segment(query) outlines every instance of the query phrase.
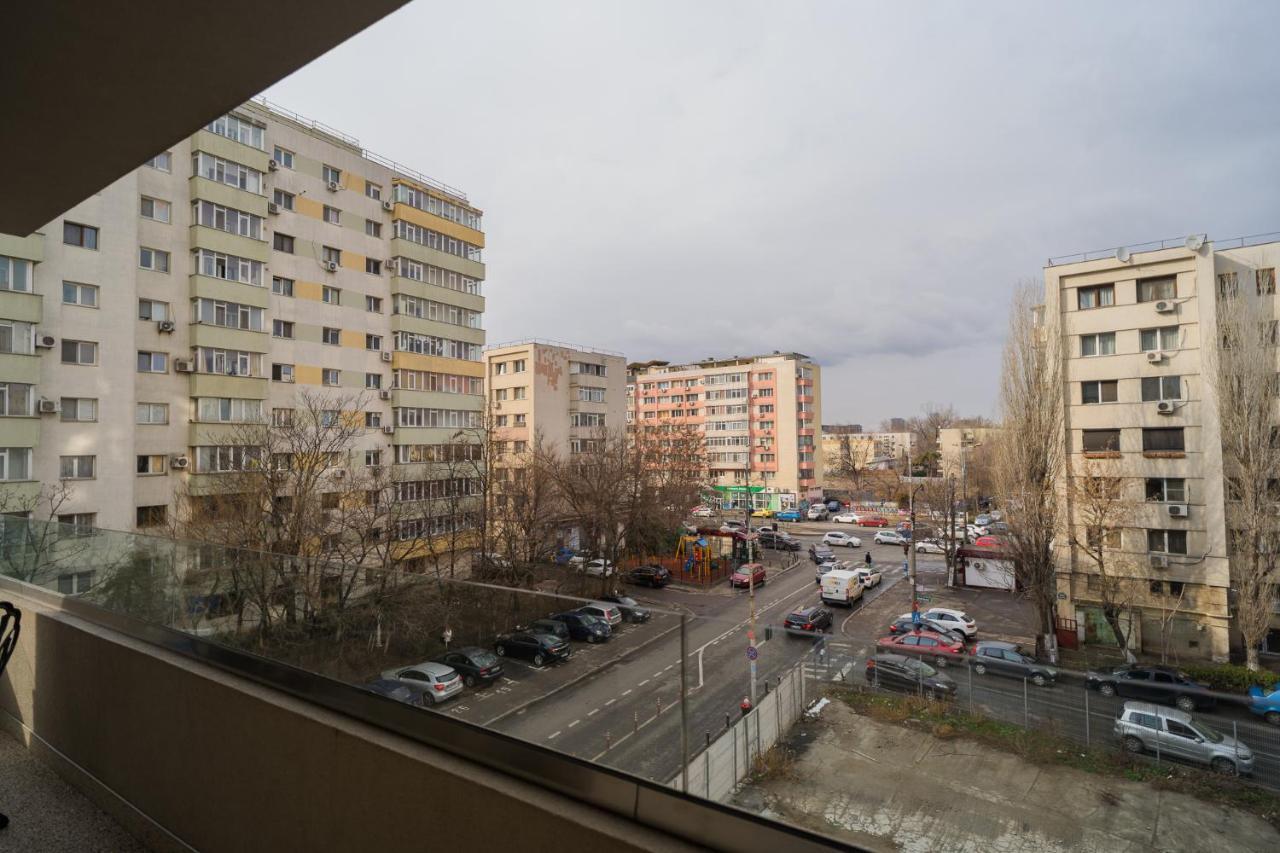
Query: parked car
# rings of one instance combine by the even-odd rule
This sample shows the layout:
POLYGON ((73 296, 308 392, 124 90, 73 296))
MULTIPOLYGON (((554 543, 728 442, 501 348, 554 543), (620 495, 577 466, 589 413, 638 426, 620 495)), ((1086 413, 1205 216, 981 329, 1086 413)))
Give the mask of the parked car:
POLYGON ((842 512, 832 516, 831 521, 835 523, 850 524, 859 524, 859 515, 853 512, 842 512))
POLYGON ((979 536, 973 542, 974 547, 983 548, 990 548, 997 549, 1003 547, 1004 541, 997 536, 988 534, 979 536))
POLYGON ((560 639, 568 641, 570 637, 568 626, 564 623, 553 619, 539 619, 534 621, 522 629, 516 630, 532 633, 536 633, 549 634, 560 639))
POLYGON ((467 687, 492 684, 502 676, 503 670, 501 663, 493 653, 483 648, 471 646, 449 651, 437 659, 437 661, 458 671, 467 687))
POLYGON ((668 584, 671 579, 670 572, 665 568, 659 565, 643 565, 635 568, 626 573, 625 579, 630 583, 649 586, 653 588, 661 588, 668 584))
POLYGON ((899 634, 908 633, 919 630, 928 630, 946 636, 959 642, 964 643, 966 639, 964 635, 958 631, 947 628, 940 623, 922 618, 921 622, 917 626, 908 613, 907 617, 900 617, 890 624, 889 628, 890 634, 899 634))
POLYGON ((901 634, 896 634, 880 638, 877 642, 880 651, 902 654, 907 654, 931 658, 942 668, 953 662, 961 662, 965 653, 964 643, 932 631, 922 630, 901 634))
POLYGON ((1261 687, 1253 684, 1249 689, 1250 702, 1249 709, 1255 714, 1259 715, 1268 723, 1274 726, 1280 726, 1280 686, 1276 687, 1272 692, 1268 693, 1261 687))
POLYGON ((828 517, 829 512, 826 506, 821 504, 814 504, 807 509, 806 518, 811 521, 824 520, 828 517))
POLYGON ((840 512, 843 506, 841 502, 837 500, 831 499, 826 502, 826 507, 829 513, 835 513, 840 512))
POLYGON ((909 540, 907 537, 897 531, 881 530, 874 535, 873 540, 874 544, 905 545, 909 540))
POLYGON ((745 526, 742 521, 732 520, 726 520, 720 526, 719 531, 731 533, 745 530, 745 526))
POLYGON ((602 558, 597 558, 584 563, 575 564, 575 571, 585 574, 592 577, 607 577, 612 576, 615 572, 615 566, 609 561, 602 558))
POLYGON ((568 628, 571 639, 591 643, 603 642, 609 639, 612 633, 609 623, 590 614, 577 611, 568 611, 555 614, 549 617, 553 620, 561 622, 568 628))
POLYGON ((800 540, 787 533, 768 530, 761 530, 757 535, 757 541, 760 547, 777 550, 798 551, 803 547, 800 540))
POLYGON ((881 516, 861 516, 858 522, 859 526, 866 527, 887 528, 889 524, 888 520, 881 516))
POLYGON ((577 612, 588 614, 602 620, 612 627, 619 624, 623 621, 623 614, 621 608, 604 601, 590 603, 578 608, 577 612))
MULTIPOLYGON (((400 681, 422 691, 424 697, 428 697, 431 704, 439 704, 463 691, 463 682, 458 672, 451 667, 434 661, 428 661, 419 664, 390 669, 381 674, 382 679, 400 681)), ((427 705, 428 699, 424 698, 421 703, 427 705)))
POLYGON ((914 548, 917 553, 936 555, 945 555, 946 550, 942 545, 935 541, 920 541, 915 543, 914 548))
POLYGON ((868 657, 865 670, 865 677, 868 683, 876 686, 922 692, 930 698, 941 699, 953 697, 958 686, 951 678, 923 661, 903 654, 887 653, 878 653, 868 657))
POLYGON ((818 632, 825 632, 831 630, 833 623, 833 613, 825 608, 814 606, 799 607, 787 615, 784 620, 784 628, 789 635, 811 635, 818 632))
POLYGON ((569 643, 559 637, 547 633, 515 632, 508 634, 500 635, 495 643, 495 652, 500 657, 510 656, 529 660, 536 666, 542 666, 546 663, 566 660, 572 655, 569 643))
POLYGON ((1171 756, 1210 767, 1219 773, 1247 775, 1253 772, 1254 752, 1242 742, 1218 731, 1185 711, 1176 710, 1149 703, 1130 701, 1125 703, 1114 725, 1114 732, 1128 751, 1135 753, 1158 751, 1163 758, 1171 756))
POLYGON ((766 572, 764 566, 758 563, 749 563, 741 566, 734 571, 729 581, 731 588, 746 588, 753 585, 758 587, 766 583, 766 572))
MULTIPOLYGON (((923 618, 938 622, 950 629, 959 632, 969 639, 977 634, 976 622, 962 611, 946 608, 934 607, 921 612, 923 618)), ((911 613, 906 613, 905 617, 910 618, 911 613)))
POLYGON ((779 521, 797 522, 801 520, 801 513, 797 510, 792 509, 790 510, 784 510, 776 512, 774 518, 779 521))
POLYGON ((692 509, 690 515, 696 518, 712 518, 716 516, 716 511, 710 507, 703 505, 705 506, 699 506, 692 509))
POLYGON ((824 545, 850 547, 854 548, 861 547, 862 543, 861 539, 843 531, 830 531, 824 535, 822 541, 824 545))
POLYGON ((993 522, 993 520, 990 515, 985 513, 978 515, 975 519, 974 524, 979 527, 984 527, 993 522))
POLYGON ((651 617, 651 612, 639 604, 635 599, 625 595, 615 594, 602 597, 602 601, 614 604, 621 610, 624 619, 629 622, 638 623, 647 622, 651 617))
POLYGON ((758 508, 752 511, 751 516, 755 518, 771 518, 774 514, 774 510, 767 508, 758 508))
POLYGON ((1207 685, 1197 682, 1175 668, 1164 666, 1122 665, 1103 670, 1086 672, 1086 686, 1095 689, 1104 696, 1118 696, 1172 705, 1185 712, 1212 707, 1217 703, 1215 698, 1207 685))
POLYGON ((1040 687, 1051 685, 1057 679, 1057 671, 1052 667, 1036 661, 1034 657, 1026 655, 1018 645, 1006 642, 986 640, 977 642, 972 649, 971 665, 975 674, 982 675, 988 673, 1025 679, 1040 687))
POLYGON ((362 686, 366 690, 407 704, 419 706, 427 704, 423 690, 417 686, 394 679, 379 678, 362 686))
POLYGON ((861 584, 866 588, 872 588, 879 585, 882 580, 882 573, 874 568, 856 567, 851 570, 857 575, 861 584))

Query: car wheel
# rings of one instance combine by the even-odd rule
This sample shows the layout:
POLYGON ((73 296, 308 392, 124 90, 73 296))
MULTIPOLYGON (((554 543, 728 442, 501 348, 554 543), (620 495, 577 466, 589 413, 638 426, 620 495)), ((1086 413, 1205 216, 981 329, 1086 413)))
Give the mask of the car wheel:
POLYGON ((474 687, 476 682, 475 678, 471 675, 464 676, 464 685, 469 688, 474 687))
POLYGON ((948 659, 944 656, 938 656, 935 661, 937 666, 940 668, 946 668, 949 664, 948 659))
POLYGON ((532 661, 535 666, 542 666, 545 660, 545 659, 541 653, 534 654, 532 661))
POLYGON ((1143 742, 1138 737, 1130 735, 1123 738, 1123 745, 1126 750, 1133 754, 1141 754, 1144 750, 1143 742))
POLYGON ((1229 759, 1221 756, 1214 759, 1211 763, 1211 768, 1216 772, 1223 775, 1236 775, 1236 765, 1229 759))
POLYGON ((495 648, 496 654, 501 657, 505 657, 507 653, 504 645, 498 644, 495 648))
POLYGON ((1188 696, 1179 696, 1175 702, 1175 705, 1178 709, 1188 713, 1193 712, 1196 708, 1196 704, 1193 698, 1188 696))
POLYGON ((593 644, 597 642, 597 638, 595 634, 588 634, 587 640, 589 644, 593 644))
POLYGON ((1044 687, 1047 683, 1047 679, 1042 673, 1036 673, 1031 676, 1031 682, 1038 687, 1044 687))
POLYGON ((1101 696, 1112 697, 1116 695, 1116 688, 1113 684, 1107 683, 1102 683, 1098 689, 1101 696))
POLYGON ((974 672, 979 675, 985 675, 987 669, 984 663, 975 663, 973 667, 974 672))
POLYGON ((1269 724, 1276 726, 1280 726, 1280 711, 1269 711, 1264 714, 1264 720, 1269 724))

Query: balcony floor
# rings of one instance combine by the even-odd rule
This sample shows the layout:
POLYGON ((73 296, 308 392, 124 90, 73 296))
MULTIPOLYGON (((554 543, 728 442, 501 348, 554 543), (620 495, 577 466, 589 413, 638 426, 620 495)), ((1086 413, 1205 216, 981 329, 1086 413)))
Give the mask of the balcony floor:
POLYGON ((59 851, 105 851, 128 853, 144 853, 147 849, 87 798, 32 755, 21 743, 6 732, 0 731, 0 811, 10 817, 9 828, 0 831, 0 850, 19 850, 34 853, 55 853, 59 851))

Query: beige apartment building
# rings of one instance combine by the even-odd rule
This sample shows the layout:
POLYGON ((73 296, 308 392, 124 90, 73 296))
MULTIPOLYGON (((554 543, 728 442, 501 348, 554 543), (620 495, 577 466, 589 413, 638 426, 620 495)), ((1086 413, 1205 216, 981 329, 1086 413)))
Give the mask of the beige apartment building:
MULTIPOLYGON (((1063 399, 1067 460, 1074 475, 1120 477, 1125 496, 1137 507, 1136 516, 1108 542, 1116 570, 1133 580, 1127 602, 1132 646, 1156 653, 1165 650, 1176 657, 1225 658, 1239 639, 1232 630, 1230 604, 1231 574, 1217 396, 1212 382, 1206 381, 1205 343, 1217 341, 1217 292, 1254 291, 1274 304, 1275 269, 1280 266, 1280 242, 1251 245, 1241 239, 1222 246, 1193 239, 1183 246, 1142 251, 1120 250, 1106 257, 1049 265, 1045 270, 1047 316, 1058 320, 1066 366, 1063 399)), ((1088 636, 1111 636, 1099 610, 1101 582, 1089 559, 1068 545, 1060 549, 1059 616, 1075 620, 1088 636)), ((1067 502, 1067 523, 1079 526, 1075 506, 1067 502)), ((1269 644, 1276 650, 1280 633, 1273 630, 1269 644)))
POLYGON ((804 354, 776 352, 770 355, 705 360, 687 365, 656 361, 630 364, 627 385, 628 421, 639 425, 688 424, 705 434, 707 460, 713 485, 725 506, 743 509, 749 498, 752 508, 779 510, 797 507, 802 501, 821 498, 817 474, 823 470, 821 435, 821 368, 804 354))
MULTIPOLYGON (((118 529, 160 527, 171 514, 178 484, 234 470, 246 461, 226 440, 242 425, 284 417, 302 390, 357 401, 365 431, 350 465, 420 465, 462 428, 480 426, 484 404, 482 214, 460 191, 363 149, 356 138, 264 103, 243 104, 88 198, 28 238, 0 237, 0 493, 19 498, 59 480, 71 486, 72 498, 58 511, 64 521, 118 529)), ((425 519, 430 527, 447 527, 451 519, 425 519)))

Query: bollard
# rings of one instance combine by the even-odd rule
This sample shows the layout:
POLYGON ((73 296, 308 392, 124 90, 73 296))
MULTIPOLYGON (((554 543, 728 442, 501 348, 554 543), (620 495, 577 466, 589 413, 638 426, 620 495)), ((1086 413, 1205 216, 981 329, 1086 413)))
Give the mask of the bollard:
MULTIPOLYGON (((704 767, 705 789, 705 795, 706 799, 710 799, 710 763, 709 765, 710 756, 709 747, 704 753, 704 767)), ((708 746, 709 744, 709 733, 708 735, 708 746)))
POLYGON ((705 745, 708 750, 711 744, 711 733, 708 731, 704 733, 705 739, 705 745))
POLYGON ((725 729, 728 730, 731 725, 731 719, 730 715, 726 713, 725 716, 725 729))

